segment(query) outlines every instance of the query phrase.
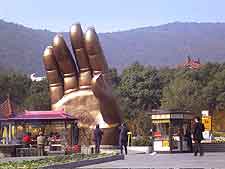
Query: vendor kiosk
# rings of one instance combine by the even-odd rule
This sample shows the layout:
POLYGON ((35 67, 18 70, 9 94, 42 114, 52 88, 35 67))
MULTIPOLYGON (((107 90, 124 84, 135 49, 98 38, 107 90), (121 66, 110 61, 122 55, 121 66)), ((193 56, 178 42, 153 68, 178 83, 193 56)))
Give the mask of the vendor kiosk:
POLYGON ((191 150, 191 146, 188 142, 188 136, 187 134, 191 132, 191 121, 193 118, 193 113, 192 113, 188 111, 180 111, 158 110, 152 110, 151 115, 152 120, 153 142, 153 148, 155 152, 187 152, 191 150))
POLYGON ((49 155, 64 154, 66 147, 72 146, 73 132, 72 133, 74 122, 79 119, 74 118, 71 114, 67 113, 62 110, 58 111, 26 111, 23 113, 14 114, 10 117, 6 118, 0 118, 0 137, 2 137, 0 144, 0 153, 2 152, 8 156, 33 156, 37 154, 36 152, 37 142, 37 137, 41 131, 43 132, 45 137, 45 152, 49 155), (29 132, 31 139, 29 146, 25 146, 23 141, 23 137, 29 132), (13 152, 9 153, 6 152, 13 152))

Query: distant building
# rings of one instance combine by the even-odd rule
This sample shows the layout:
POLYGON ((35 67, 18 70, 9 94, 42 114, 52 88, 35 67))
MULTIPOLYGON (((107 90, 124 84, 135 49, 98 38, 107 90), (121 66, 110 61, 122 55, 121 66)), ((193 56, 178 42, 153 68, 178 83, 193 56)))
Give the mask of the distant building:
POLYGON ((30 79, 33 81, 41 81, 45 79, 47 77, 44 76, 36 77, 36 73, 34 73, 30 75, 30 79))
POLYGON ((199 69, 201 66, 200 59, 199 58, 196 60, 190 58, 192 57, 188 56, 185 62, 185 63, 178 65, 178 68, 184 68, 195 69, 199 69))

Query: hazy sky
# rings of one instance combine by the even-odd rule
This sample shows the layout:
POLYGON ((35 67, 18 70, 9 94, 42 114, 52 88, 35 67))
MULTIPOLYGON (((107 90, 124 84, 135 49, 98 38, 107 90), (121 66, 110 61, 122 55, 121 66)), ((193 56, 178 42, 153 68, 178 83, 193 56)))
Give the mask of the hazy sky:
POLYGON ((10 22, 14 22, 22 24, 29 27, 36 28, 47 29, 58 32, 63 31, 67 31, 72 23, 76 22, 80 22, 85 26, 95 26, 98 32, 108 32, 120 30, 124 30, 138 27, 158 25, 176 21, 187 22, 225 22, 225 0, 0 0, 0 18, 10 22))

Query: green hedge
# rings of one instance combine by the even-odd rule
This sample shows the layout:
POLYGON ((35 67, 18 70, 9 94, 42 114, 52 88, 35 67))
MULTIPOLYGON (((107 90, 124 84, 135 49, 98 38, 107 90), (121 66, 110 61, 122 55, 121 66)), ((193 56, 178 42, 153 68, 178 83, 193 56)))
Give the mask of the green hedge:
POLYGON ((216 137, 225 137, 225 132, 213 132, 213 136, 216 137))

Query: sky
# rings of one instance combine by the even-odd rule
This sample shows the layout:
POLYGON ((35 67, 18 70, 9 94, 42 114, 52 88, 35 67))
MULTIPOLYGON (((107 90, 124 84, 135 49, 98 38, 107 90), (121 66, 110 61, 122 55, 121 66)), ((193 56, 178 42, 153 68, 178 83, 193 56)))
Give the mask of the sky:
POLYGON ((46 29, 57 32, 68 31, 70 26, 74 23, 79 22, 83 25, 84 29, 90 26, 94 26, 98 32, 111 32, 131 29, 140 27, 153 26, 164 24, 177 21, 182 22, 225 22, 225 0, 0 0, 0 19, 10 22, 18 23, 36 29, 46 29))

